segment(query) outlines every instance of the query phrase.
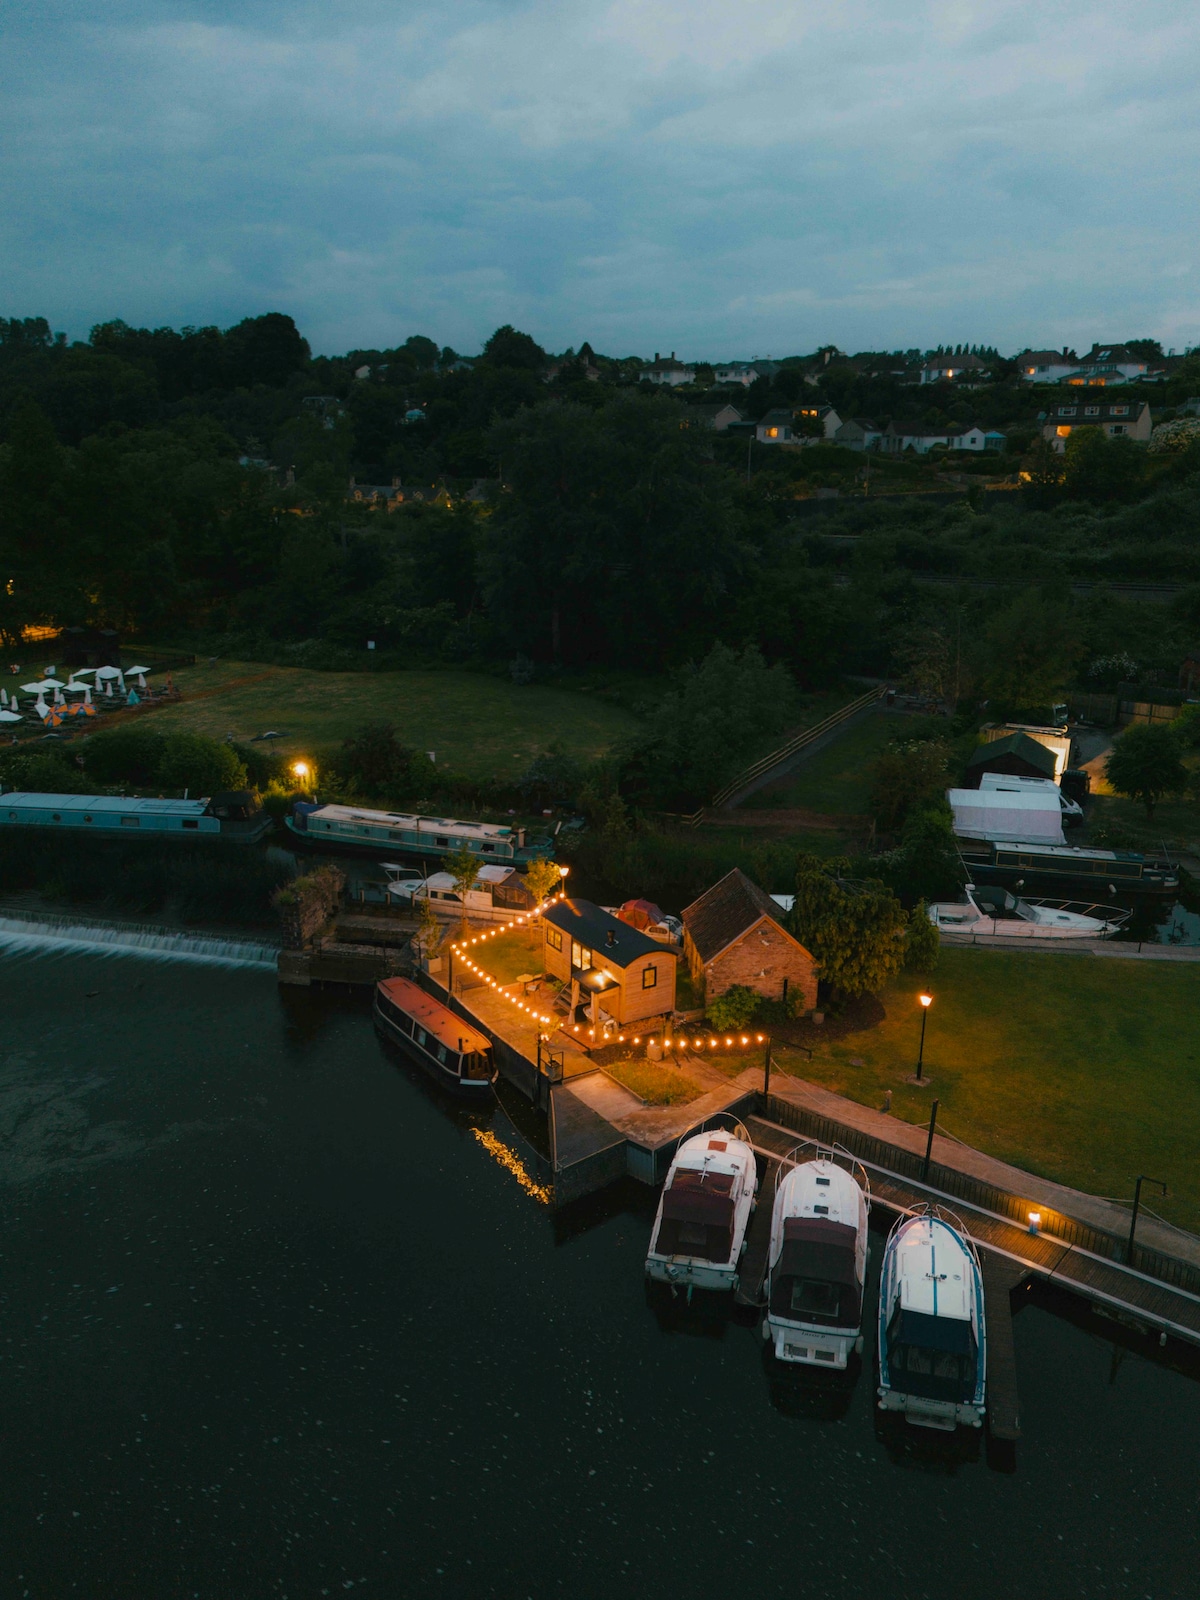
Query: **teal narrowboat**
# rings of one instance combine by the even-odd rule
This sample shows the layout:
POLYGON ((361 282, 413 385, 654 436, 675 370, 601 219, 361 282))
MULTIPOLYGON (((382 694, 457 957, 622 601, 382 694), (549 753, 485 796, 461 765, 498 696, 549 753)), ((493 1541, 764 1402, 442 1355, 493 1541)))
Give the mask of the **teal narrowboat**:
POLYGON ((272 829, 272 820, 258 806, 253 794, 239 791, 191 800, 178 800, 14 791, 0 794, 0 827, 63 829, 124 836, 187 837, 216 838, 251 843, 263 838, 272 829))

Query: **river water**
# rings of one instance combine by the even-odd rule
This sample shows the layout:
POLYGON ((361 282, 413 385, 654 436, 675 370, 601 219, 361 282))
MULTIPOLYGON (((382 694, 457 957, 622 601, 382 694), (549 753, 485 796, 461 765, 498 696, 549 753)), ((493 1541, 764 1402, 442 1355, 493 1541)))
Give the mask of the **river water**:
POLYGON ((877 1434, 869 1366, 848 1389, 773 1383, 757 1330, 720 1313, 648 1306, 641 1275, 653 1197, 634 1185, 557 1216, 527 1191, 476 1135, 483 1123, 521 1153, 503 1112, 457 1113, 375 1040, 364 999, 282 992, 263 969, 44 946, 0 954, 4 1031, 0 1092, 1 1596, 228 1600, 338 1596, 593 1600, 613 1596, 1021 1597, 1193 1597, 1200 1593, 1200 1385, 1032 1305, 1014 1323, 1025 1429, 1014 1467, 914 1430, 877 1434))

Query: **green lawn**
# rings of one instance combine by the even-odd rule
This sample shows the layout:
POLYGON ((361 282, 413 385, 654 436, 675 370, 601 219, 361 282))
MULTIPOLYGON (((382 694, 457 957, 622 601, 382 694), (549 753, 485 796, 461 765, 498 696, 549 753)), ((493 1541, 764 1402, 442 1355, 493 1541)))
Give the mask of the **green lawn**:
POLYGON ((650 1105, 668 1105, 685 1104, 698 1097, 703 1092, 699 1086, 676 1069, 668 1068, 644 1059, 629 1057, 606 1064, 605 1070, 650 1105))
MULTIPOLYGON (((513 983, 518 977, 542 973, 544 965, 540 923, 486 938, 466 951, 473 962, 501 983, 513 983)), ((459 925, 456 921, 452 926, 451 938, 457 941, 459 925)), ((476 930, 469 937, 476 937, 480 930, 476 930)))
POLYGON ((884 996, 887 1018, 877 1027, 818 1045, 812 1061, 777 1047, 776 1059, 798 1075, 865 1104, 880 1107, 885 1089, 893 1090, 892 1112, 914 1123, 926 1122, 932 1093, 940 1099, 939 1124, 971 1145, 1016 1165, 1097 1195, 1129 1197, 1139 1172, 1165 1179, 1172 1192, 1153 1207, 1185 1227, 1200 1228, 1200 965, 992 951, 944 950, 934 979, 924 1059, 933 1090, 918 1090, 903 1081, 915 1064, 919 1032, 918 983, 907 978, 884 996))
POLYGON ((752 795, 744 804, 744 808, 792 809, 800 808, 836 814, 860 815, 867 812, 871 764, 891 739, 903 734, 910 719, 879 713, 866 717, 803 764, 794 772, 752 795))
POLYGON ((595 760, 640 726, 632 713, 597 696, 535 685, 517 686, 503 679, 457 671, 339 673, 220 661, 212 668, 202 665, 171 674, 185 697, 180 703, 154 713, 156 727, 181 727, 221 739, 231 732, 241 741, 273 728, 288 733, 272 747, 289 757, 309 756, 319 761, 334 751, 345 736, 370 720, 391 720, 407 745, 436 752, 437 764, 472 777, 514 778, 522 773, 538 753, 557 740, 575 757, 595 760))

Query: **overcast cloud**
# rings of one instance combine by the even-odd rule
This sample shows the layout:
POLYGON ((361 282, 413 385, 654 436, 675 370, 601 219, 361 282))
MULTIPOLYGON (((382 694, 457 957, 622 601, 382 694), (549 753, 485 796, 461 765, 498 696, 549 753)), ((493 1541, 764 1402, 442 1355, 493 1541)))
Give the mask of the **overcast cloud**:
POLYGON ((230 322, 271 308, 291 312, 319 351, 390 345, 417 331, 471 353, 497 324, 511 321, 554 350, 584 341, 612 354, 676 350, 684 358, 791 354, 830 340, 854 350, 981 340, 1004 348, 1151 335, 1179 348, 1200 340, 1198 273, 1200 14, 1193 0, 1134 6, 1109 0, 754 0, 458 0, 449 7, 351 0, 317 6, 261 0, 9 0, 0 82, 0 315, 45 315, 73 336, 114 315, 137 324, 230 322))

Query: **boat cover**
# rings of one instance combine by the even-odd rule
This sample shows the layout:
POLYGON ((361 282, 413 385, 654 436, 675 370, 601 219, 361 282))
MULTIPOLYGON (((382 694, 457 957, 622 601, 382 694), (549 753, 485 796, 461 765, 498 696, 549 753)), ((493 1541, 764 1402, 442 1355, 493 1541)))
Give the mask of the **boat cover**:
POLYGON ((857 1327, 861 1319, 861 1290, 856 1271, 856 1230, 849 1225, 820 1218, 790 1217, 784 1220, 782 1249, 771 1275, 770 1310, 775 1315, 808 1323, 838 1327, 857 1327))
POLYGON ((973 1327, 969 1320, 898 1309, 888 1329, 888 1357, 891 1383, 898 1389, 921 1397, 958 1403, 970 1402, 975 1395, 977 1375, 977 1349, 973 1327))
POLYGON ((678 1169, 664 1194, 661 1225, 653 1249, 654 1253, 665 1255, 683 1255, 714 1261, 727 1261, 731 1254, 735 1204, 733 1191, 737 1180, 735 1174, 678 1169))
POLYGON ((952 809, 954 832, 961 837, 995 842, 1008 841, 1047 844, 1063 844, 1062 813, 1057 790, 1050 794, 989 789, 949 789, 947 799, 952 809))

